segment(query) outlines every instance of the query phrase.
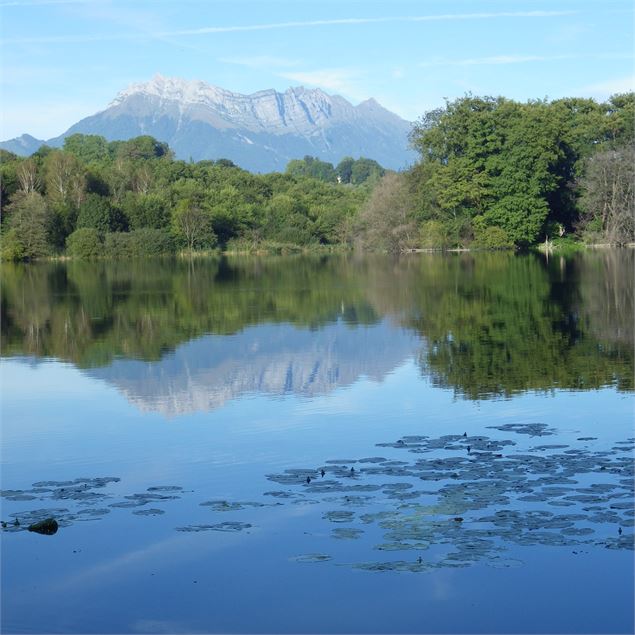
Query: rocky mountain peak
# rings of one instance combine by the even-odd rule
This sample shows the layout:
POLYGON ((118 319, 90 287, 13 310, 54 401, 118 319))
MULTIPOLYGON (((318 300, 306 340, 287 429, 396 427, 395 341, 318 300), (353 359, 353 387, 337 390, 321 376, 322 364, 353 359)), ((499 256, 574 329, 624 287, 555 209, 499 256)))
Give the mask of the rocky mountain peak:
MULTIPOLYGON (((318 88, 292 87, 281 93, 271 88, 250 94, 241 94, 215 86, 203 81, 169 77, 157 74, 148 81, 131 84, 119 93, 106 109, 78 122, 61 135, 46 142, 53 146, 62 145, 65 137, 75 133, 103 135, 108 140, 126 139, 143 134, 151 135, 169 144, 178 158, 207 159, 228 158, 244 168, 256 171, 283 170, 291 159, 311 155, 336 163, 345 156, 373 158, 386 167, 401 168, 414 158, 407 141, 410 124, 384 108, 372 98, 356 106, 339 95, 330 95, 318 88)), ((33 153, 44 142, 25 137, 4 142, 0 146, 23 155, 33 153)))

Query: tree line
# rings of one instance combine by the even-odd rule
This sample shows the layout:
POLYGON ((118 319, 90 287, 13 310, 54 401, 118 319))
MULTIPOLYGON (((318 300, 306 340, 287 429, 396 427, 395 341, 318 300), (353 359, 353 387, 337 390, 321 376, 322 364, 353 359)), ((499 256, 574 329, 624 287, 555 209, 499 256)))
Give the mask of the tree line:
POLYGON ((181 250, 192 252, 219 248, 250 251, 263 247, 274 251, 309 246, 342 244, 349 241, 354 219, 371 186, 385 171, 376 162, 366 159, 344 159, 338 167, 311 157, 291 162, 286 173, 253 174, 241 169, 228 160, 189 162, 175 160, 168 146, 148 136, 109 143, 101 136, 76 134, 66 138, 62 149, 42 148, 26 159, 0 150, 2 225, 2 256, 10 260, 29 260, 44 256, 60 254, 83 258, 106 256, 117 257, 162 255, 181 250))
POLYGON ((614 95, 606 104, 578 98, 520 103, 500 97, 462 97, 424 115, 412 128, 411 143, 421 157, 416 164, 401 173, 386 171, 373 159, 345 157, 337 166, 310 156, 289 162, 285 173, 251 174, 227 160, 188 162, 175 160, 168 146, 148 136, 109 143, 101 136, 76 134, 66 138, 62 149, 42 148, 26 159, 0 150, 0 233, 3 259, 20 260, 63 254, 78 258, 147 256, 218 249, 245 251, 287 251, 305 247, 343 245, 395 252, 419 248, 506 248, 572 240, 621 244, 635 241, 635 154, 634 150, 635 94, 614 95))
POLYGON ((625 244, 635 241, 635 155, 634 151, 635 93, 613 96, 607 103, 598 103, 591 99, 571 98, 552 101, 542 100, 520 103, 504 98, 465 96, 428 113, 414 125, 410 140, 420 156, 418 163, 403 174, 386 176, 360 214, 367 244, 393 251, 419 247, 441 248, 468 247, 502 248, 532 245, 544 241, 565 242, 571 238, 593 243, 625 244))

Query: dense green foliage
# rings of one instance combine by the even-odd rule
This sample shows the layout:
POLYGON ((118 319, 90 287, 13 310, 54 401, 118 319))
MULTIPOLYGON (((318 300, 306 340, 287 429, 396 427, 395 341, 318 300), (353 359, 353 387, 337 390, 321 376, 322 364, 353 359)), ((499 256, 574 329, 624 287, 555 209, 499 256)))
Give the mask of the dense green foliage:
POLYGON ((291 163, 286 174, 255 175, 242 170, 228 160, 192 162, 175 161, 168 147, 149 136, 109 143, 100 136, 75 134, 67 138, 61 151, 43 147, 27 160, 5 152, 0 155, 2 219, 2 254, 5 259, 21 260, 66 253, 75 257, 127 257, 224 248, 254 251, 273 246, 275 250, 337 244, 351 240, 352 221, 370 189, 366 183, 384 171, 374 162, 362 158, 352 162, 352 174, 345 183, 339 182, 333 166, 307 156, 303 161, 291 163), (313 169, 295 169, 294 163, 313 169))
POLYGON ((632 273, 635 254, 630 250, 609 250, 552 258, 536 254, 492 253, 441 256, 434 253, 396 259, 385 256, 355 256, 221 257, 213 259, 160 259, 150 262, 91 261, 2 265, 2 303, 1 344, 4 355, 31 355, 69 360, 82 366, 102 365, 117 357, 159 359, 168 350, 204 333, 229 334, 260 323, 288 323, 311 329, 340 320, 352 325, 374 323, 386 318, 422 336, 420 366, 439 385, 451 387, 469 399, 511 394, 529 389, 592 388, 615 383, 622 389, 633 389, 633 298, 632 273))
POLYGON ((394 252, 417 248, 511 248, 545 242, 546 247, 571 243, 571 235, 588 242, 622 244, 635 241, 634 145, 635 141, 635 94, 618 95, 601 104, 589 99, 566 99, 520 103, 500 97, 463 97, 427 114, 412 128, 411 141, 422 157, 416 165, 402 174, 388 173, 372 159, 346 157, 336 166, 311 156, 289 162, 286 172, 258 175, 244 171, 227 160, 192 162, 175 161, 168 146, 148 136, 109 143, 100 136, 76 134, 66 138, 62 151, 43 147, 27 159, 0 151, 2 258, 17 260, 67 253, 78 257, 96 252, 87 242, 89 234, 74 235, 78 229, 95 229, 105 256, 128 256, 221 249, 238 251, 286 251, 323 245, 354 245, 394 252), (157 246, 150 247, 143 242, 148 235, 156 236, 157 246))
POLYGON ((550 247, 553 240, 572 235, 594 242, 621 244, 635 241, 635 202, 632 162, 635 133, 635 94, 613 96, 609 102, 601 104, 589 99, 567 99, 521 103, 502 98, 465 96, 428 113, 414 126, 410 139, 422 158, 405 176, 401 203, 395 207, 395 182, 389 179, 382 180, 362 214, 366 221, 361 229, 367 245, 399 251, 411 248, 440 248, 463 247, 501 248, 532 245, 545 240, 550 247), (403 228, 390 248, 386 243, 386 227, 403 228), (386 196, 376 192, 383 188, 387 190, 386 196))
MULTIPOLYGON (((468 96, 446 104, 445 108, 430 112, 415 125, 411 136, 413 144, 421 155, 421 161, 410 173, 413 218, 419 222, 436 221, 442 225, 447 243, 458 246, 473 243, 486 246, 526 245, 577 230, 584 231, 583 223, 592 222, 602 214, 595 204, 584 215, 578 200, 581 192, 601 189, 601 182, 582 179, 585 169, 599 153, 633 146, 635 114, 635 94, 614 97, 604 105, 588 99, 563 99, 551 102, 535 101, 523 104, 502 98, 483 98, 468 96)), ((621 233, 611 232, 611 242, 627 242, 635 239, 632 228, 621 233)), ((629 196, 622 199, 623 213, 634 214, 632 188, 629 196)), ((601 230, 607 232, 612 222, 608 218, 601 220, 601 230)))
POLYGON ((291 175, 309 177, 327 182, 360 185, 368 181, 375 182, 385 174, 385 170, 374 160, 362 157, 358 159, 345 156, 335 168, 330 162, 325 162, 310 156, 306 156, 301 160, 291 160, 287 166, 286 172, 291 175))

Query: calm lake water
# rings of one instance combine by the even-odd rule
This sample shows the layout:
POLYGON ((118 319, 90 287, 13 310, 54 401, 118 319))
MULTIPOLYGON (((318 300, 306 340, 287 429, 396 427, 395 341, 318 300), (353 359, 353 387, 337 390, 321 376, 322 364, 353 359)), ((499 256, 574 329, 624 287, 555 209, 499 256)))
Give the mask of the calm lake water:
POLYGON ((2 521, 2 632, 73 633, 271 632, 280 633, 633 633, 633 442, 633 251, 606 251, 567 258, 495 253, 402 257, 301 257, 2 266, 2 521), (54 516, 60 525, 54 536, 26 531, 29 524, 54 516))

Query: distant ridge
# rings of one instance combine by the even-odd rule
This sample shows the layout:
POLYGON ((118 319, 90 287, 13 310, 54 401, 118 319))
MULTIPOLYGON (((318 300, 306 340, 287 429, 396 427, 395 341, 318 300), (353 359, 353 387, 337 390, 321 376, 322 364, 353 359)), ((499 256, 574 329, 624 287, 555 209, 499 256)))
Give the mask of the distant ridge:
POLYGON ((133 84, 119 93, 106 109, 79 121, 58 137, 43 141, 26 134, 0 143, 0 147, 20 155, 29 155, 45 143, 54 147, 62 146, 65 137, 75 133, 103 135, 107 140, 123 140, 146 134, 168 143, 179 159, 192 160, 228 158, 246 169, 259 172, 283 170, 289 160, 309 155, 336 163, 346 156, 373 158, 386 167, 396 169, 403 168, 413 161, 415 155, 408 147, 408 133, 412 125, 371 99, 354 106, 341 96, 329 95, 322 90, 293 87, 280 94, 271 88, 245 96, 202 82, 156 76, 147 82, 133 84))

